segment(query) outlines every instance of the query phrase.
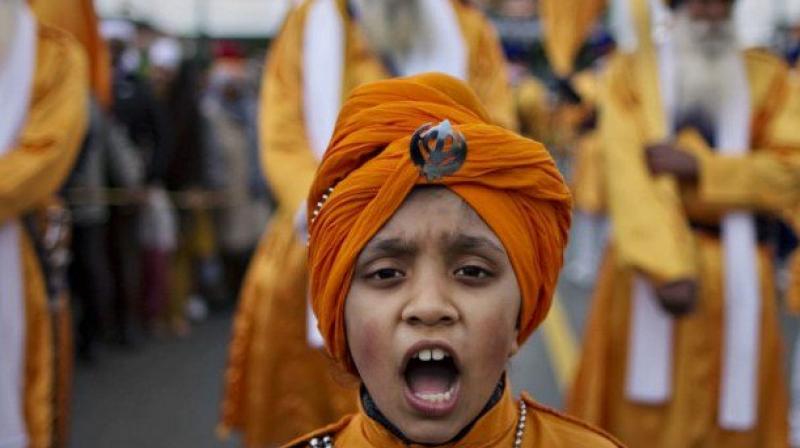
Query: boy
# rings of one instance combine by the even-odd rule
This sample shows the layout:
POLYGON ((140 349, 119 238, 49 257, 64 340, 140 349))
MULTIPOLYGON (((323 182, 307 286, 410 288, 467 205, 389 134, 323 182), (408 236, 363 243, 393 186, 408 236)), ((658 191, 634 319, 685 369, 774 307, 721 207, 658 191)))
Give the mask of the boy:
POLYGON ((506 363, 546 315, 560 268, 570 220, 570 193, 543 146, 489 123, 486 112, 467 85, 443 74, 431 74, 379 82, 356 89, 342 108, 333 137, 311 188, 309 204, 309 258, 313 307, 330 355, 361 381, 359 412, 287 446, 388 447, 413 445, 483 447, 620 447, 612 438, 577 421, 540 406, 526 396, 514 403, 505 374, 506 363))

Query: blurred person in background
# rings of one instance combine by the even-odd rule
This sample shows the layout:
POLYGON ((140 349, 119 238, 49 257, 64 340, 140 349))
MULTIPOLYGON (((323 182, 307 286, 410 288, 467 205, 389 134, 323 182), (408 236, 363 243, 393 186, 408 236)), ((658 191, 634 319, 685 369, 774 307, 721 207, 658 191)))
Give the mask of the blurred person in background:
POLYGON ((120 339, 114 320, 109 319, 114 286, 108 259, 108 238, 107 229, 109 213, 105 191, 107 187, 133 188, 141 184, 142 168, 138 153, 121 127, 108 117, 112 96, 112 78, 110 53, 101 35, 93 4, 90 0, 74 0, 59 2, 36 1, 30 2, 34 12, 42 21, 68 31, 80 41, 89 57, 92 94, 89 100, 90 110, 89 127, 76 163, 64 187, 64 193, 70 208, 72 223, 72 258, 70 266, 70 289, 80 304, 77 338, 78 357, 87 360, 93 359, 94 345, 105 323, 105 332, 116 340, 120 339))
POLYGON ((164 318, 174 333, 184 336, 189 330, 187 306, 198 311, 193 315, 202 319, 208 302, 217 300, 224 283, 211 210, 210 193, 219 191, 225 180, 219 146, 214 143, 210 123, 202 112, 201 99, 205 85, 203 70, 195 57, 184 57, 180 42, 172 38, 163 37, 156 40, 150 49, 150 72, 168 119, 167 128, 170 141, 167 168, 163 184, 176 198, 179 214, 177 244, 171 265, 169 299, 164 318))
POLYGON ((353 381, 338 375, 321 349, 322 342, 312 313, 308 312, 305 234, 305 201, 309 184, 330 138, 342 100, 355 87, 370 81, 428 71, 440 71, 468 81, 497 123, 513 128, 517 126, 501 48, 495 33, 478 9, 458 0, 315 0, 302 2, 290 14, 272 47, 263 80, 260 115, 261 162, 267 179, 279 206, 254 256, 243 285, 230 346, 220 430, 222 434, 234 428, 243 431, 245 446, 267 446, 281 443, 354 410, 357 396, 353 381))
POLYGON ((250 259, 268 219, 272 202, 268 190, 258 169, 258 147, 256 123, 257 97, 250 80, 243 49, 234 42, 222 41, 216 47, 216 58, 210 72, 209 86, 202 103, 202 111, 210 127, 210 145, 217 145, 222 163, 216 168, 222 181, 223 204, 215 212, 216 236, 225 271, 226 290, 236 298, 250 259))
MULTIPOLYGON (((154 40, 146 52, 147 74, 153 88, 157 110, 162 118, 162 143, 157 162, 157 169, 148 180, 147 196, 143 207, 139 231, 141 251, 143 318, 147 329, 160 333, 166 326, 181 336, 189 332, 188 324, 182 309, 189 291, 191 278, 185 257, 178 258, 175 253, 179 245, 187 237, 179 238, 180 233, 177 212, 168 192, 186 176, 172 180, 176 150, 194 151, 196 146, 181 149, 180 144, 193 142, 179 142, 178 134, 187 138, 186 128, 181 128, 191 111, 177 110, 184 106, 185 92, 196 89, 195 85, 183 85, 190 81, 186 72, 182 72, 183 50, 179 41, 171 37, 162 36, 154 40)), ((186 172, 192 173, 197 167, 193 159, 183 159, 187 166, 186 172)), ((188 138, 200 138, 192 136, 190 128, 188 138)))
POLYGON ((606 429, 631 447, 780 447, 788 445, 787 398, 770 247, 770 224, 783 210, 796 210, 800 199, 800 136, 795 129, 777 125, 785 106, 788 69, 780 59, 759 50, 739 51, 731 18, 733 0, 686 0, 669 2, 671 11, 655 5, 648 18, 655 40, 641 40, 635 52, 616 55, 609 65, 600 112, 600 133, 613 238, 595 290, 580 367, 569 399, 568 412, 606 429))
POLYGON ((53 420, 55 416, 53 389, 55 350, 53 346, 52 320, 48 306, 48 279, 43 276, 44 267, 34 252, 34 242, 23 224, 23 217, 43 206, 56 192, 68 174, 77 155, 86 130, 89 92, 89 75, 85 54, 80 44, 67 33, 36 21, 26 1, 21 0, 0 1, 0 117, 0 214, 0 330, 0 445, 8 448, 47 447, 53 443, 53 420))
MULTIPOLYGON (((133 46, 136 36, 136 28, 132 23, 122 20, 105 20, 101 26, 101 30, 108 43, 111 54, 113 73, 112 91, 113 95, 112 118, 120 124, 138 152, 143 168, 145 185, 151 185, 164 177, 166 170, 167 146, 165 114, 156 100, 150 81, 138 73, 140 56, 133 46)), ((109 234, 111 267, 116 287, 114 294, 114 321, 120 344, 131 344, 135 341, 130 323, 134 312, 138 315, 147 316, 142 297, 141 245, 139 240, 142 196, 137 194, 110 208, 110 227, 115 230, 109 234)))

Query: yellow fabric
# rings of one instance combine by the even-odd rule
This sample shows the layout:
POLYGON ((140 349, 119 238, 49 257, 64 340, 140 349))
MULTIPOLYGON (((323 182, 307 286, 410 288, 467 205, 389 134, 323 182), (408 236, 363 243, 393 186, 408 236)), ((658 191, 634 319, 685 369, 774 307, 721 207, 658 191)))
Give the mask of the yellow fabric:
POLYGON ((800 135, 785 135, 777 131, 776 124, 785 107, 783 91, 786 69, 779 60, 756 51, 744 54, 752 101, 752 130, 751 153, 741 158, 750 164, 751 174, 742 175, 738 164, 711 152, 696 132, 682 132, 677 141, 699 156, 701 163, 700 184, 695 188, 678 188, 668 179, 652 179, 643 160, 644 145, 663 139, 665 133, 653 54, 622 56, 611 66, 602 105, 601 130, 613 241, 598 282, 589 319, 581 364, 569 401, 569 412, 601 426, 632 447, 786 447, 787 392, 783 374, 783 361, 770 254, 767 248, 760 249, 759 260, 762 296, 762 316, 760 343, 758 424, 752 431, 730 432, 720 429, 717 425, 723 321, 723 276, 721 246, 717 238, 692 232, 686 224, 689 219, 717 225, 723 214, 739 208, 777 213, 781 206, 796 208, 799 183, 791 181, 800 146, 800 135), (627 401, 624 393, 630 312, 631 279, 634 272, 644 273, 657 282, 693 276, 700 284, 697 310, 676 323, 672 400, 663 405, 644 406, 627 401), (759 195, 739 190, 739 182, 746 182, 759 195))
POLYGON ((600 137, 596 131, 592 131, 579 138, 576 143, 573 177, 571 184, 576 209, 590 213, 603 213, 606 208, 606 194, 603 164, 602 151, 600 144, 600 137))
POLYGON ((56 191, 69 172, 76 157, 86 129, 88 98, 86 63, 79 46, 71 37, 56 29, 41 25, 38 32, 38 44, 35 76, 32 88, 31 103, 24 128, 18 138, 16 147, 0 156, 0 222, 16 217, 38 206, 56 191))
MULTIPOLYGON (((797 134, 797 123, 800 123, 800 61, 792 71, 788 79, 788 87, 786 93, 786 105, 777 116, 772 127, 773 133, 784 137, 778 140, 780 146, 780 140, 791 139, 792 136, 797 134)), ((789 265, 790 281, 786 299, 789 311, 796 315, 800 314, 800 249, 796 249, 790 258, 789 265)), ((795 235, 800 235, 800 204, 793 207, 787 207, 783 212, 783 219, 794 229, 795 235)), ((800 171, 800 167, 795 166, 795 171, 800 171)), ((787 146, 792 146, 790 142, 787 146)))
MULTIPOLYGON (((271 50, 264 76, 260 107, 260 132, 262 168, 277 199, 279 206, 254 256, 244 283, 232 333, 219 432, 223 435, 233 429, 243 430, 245 445, 251 448, 283 442, 356 410, 354 380, 335 372, 323 352, 308 347, 306 341, 306 283, 305 246, 296 233, 294 225, 297 210, 304 202, 318 163, 310 147, 303 123, 302 96, 302 40, 305 20, 311 1, 305 1, 291 12, 271 50)), ((515 125, 513 104, 505 73, 500 46, 487 20, 475 8, 453 1, 469 51, 469 81, 496 121, 515 125)), ((371 51, 356 24, 343 14, 346 37, 342 95, 367 82, 387 78, 389 73, 371 51)), ((339 1, 340 9, 344 12, 344 3, 339 1)))
POLYGON ((532 76, 529 76, 522 80, 514 89, 514 95, 516 102, 516 106, 519 123, 519 129, 520 133, 531 138, 547 143, 551 129, 551 117, 549 99, 549 91, 542 81, 532 76))
POLYGON ((25 281, 26 330, 24 416, 29 439, 29 448, 50 448, 55 430, 52 424, 55 410, 53 403, 53 392, 55 367, 53 361, 54 348, 51 321, 44 282, 36 253, 26 234, 22 239, 21 247, 25 281))
POLYGON ((72 34, 83 46, 89 58, 89 72, 94 93, 102 105, 106 107, 110 106, 112 100, 111 81, 112 83, 110 54, 106 44, 99 32, 98 21, 92 0, 29 0, 32 9, 37 18, 46 24, 60 28, 72 34))
POLYGON ((655 55, 651 51, 633 55, 617 55, 610 64, 607 76, 607 85, 602 91, 599 129, 606 173, 605 178, 609 213, 613 224, 612 240, 617 249, 619 262, 643 272, 656 282, 661 282, 695 276, 695 259, 692 250, 690 229, 682 209, 679 190, 672 179, 664 177, 653 179, 647 170, 644 161, 644 148, 646 144, 662 140, 667 136, 658 87, 658 79, 655 55))
POLYGON ((463 36, 468 52, 468 71, 467 82, 477 95, 488 112, 493 122, 508 129, 516 130, 518 126, 513 97, 506 68, 506 64, 499 38, 496 32, 488 20, 476 8, 461 1, 451 1, 456 11, 458 20, 461 26, 463 36))
MULTIPOLYGON (((527 407, 526 423, 521 446, 527 448, 577 447, 606 448, 623 446, 608 435, 583 423, 536 403, 529 396, 522 394, 527 407)), ((377 422, 366 415, 359 405, 359 412, 345 417, 339 422, 289 443, 284 448, 306 447, 310 438, 328 435, 332 437, 335 445, 351 448, 419 448, 430 445, 404 444, 377 422)), ((520 403, 511 397, 510 386, 506 386, 503 396, 496 405, 476 422, 471 430, 459 442, 435 446, 439 448, 467 448, 512 447, 515 443, 517 424, 520 417, 520 403)))
POLYGON ((583 354, 576 379, 568 399, 567 412, 608 431, 631 448, 665 448, 682 447, 717 448, 786 447, 788 438, 787 418, 788 406, 788 392, 785 380, 780 330, 769 250, 761 248, 759 258, 762 298, 762 313, 758 386, 759 401, 757 425, 753 431, 735 432, 722 430, 717 424, 717 415, 721 369, 720 349, 723 330, 722 255, 719 242, 712 238, 698 236, 694 244, 698 246, 699 273, 702 279, 697 310, 689 316, 677 321, 674 337, 675 350, 672 399, 665 405, 647 405, 634 403, 624 398, 630 318, 632 271, 620 267, 616 252, 612 250, 605 259, 595 290, 584 339, 583 354))
POLYGON ((566 77, 572 74, 576 57, 599 17, 605 11, 606 0, 539 0, 540 17, 544 28, 544 46, 553 70, 557 76, 566 77))
MULTIPOLYGON (((0 223, 17 218, 31 211, 50 197, 55 192, 67 175, 78 152, 87 122, 86 100, 89 95, 85 61, 78 44, 66 33, 40 25, 37 32, 36 67, 32 88, 31 101, 26 121, 18 137, 17 146, 0 157, 0 223)), ((25 419, 31 447, 49 447, 52 439, 52 392, 54 372, 51 324, 42 275, 33 247, 24 232, 21 243, 26 305, 25 419)))

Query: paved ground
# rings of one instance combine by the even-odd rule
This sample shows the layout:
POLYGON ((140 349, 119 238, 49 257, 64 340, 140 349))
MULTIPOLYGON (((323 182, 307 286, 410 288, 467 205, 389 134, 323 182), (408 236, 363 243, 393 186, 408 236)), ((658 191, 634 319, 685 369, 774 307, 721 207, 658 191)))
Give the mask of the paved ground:
POLYGON ((79 365, 76 372, 73 409, 72 448, 217 448, 238 446, 233 439, 224 444, 215 437, 214 429, 218 415, 218 407, 230 325, 230 312, 212 317, 208 321, 195 327, 190 337, 182 339, 149 340, 133 351, 105 350, 98 354, 95 366, 79 365))

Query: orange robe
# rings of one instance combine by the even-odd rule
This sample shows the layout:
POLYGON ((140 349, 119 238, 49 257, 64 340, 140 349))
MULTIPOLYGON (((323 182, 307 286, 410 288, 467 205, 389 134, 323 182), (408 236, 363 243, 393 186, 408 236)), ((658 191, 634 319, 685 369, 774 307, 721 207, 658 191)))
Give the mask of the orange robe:
MULTIPOLYGON (((57 190, 68 174, 77 155, 87 124, 88 79, 86 61, 80 46, 72 37, 62 31, 39 24, 37 32, 37 52, 32 92, 27 119, 17 137, 17 145, 0 157, 0 222, 16 219, 45 203, 57 190)), ((26 316, 25 405, 24 413, 31 447, 49 447, 52 439, 53 404, 51 390, 53 383, 53 341, 51 331, 51 319, 41 269, 30 239, 22 232, 21 244, 26 316)))
MULTIPOLYGON (((620 443, 601 431, 539 404, 525 393, 520 400, 514 400, 511 395, 510 386, 506 386, 503 396, 497 404, 476 422, 472 428, 462 439, 455 443, 436 446, 443 448, 455 447, 470 448, 497 447, 510 448, 514 446, 520 415, 520 401, 524 401, 527 412, 521 447, 527 448, 573 448, 584 447, 599 448, 623 447, 620 443)), ((287 444, 284 448, 304 448, 310 446, 309 441, 314 438, 328 436, 332 437, 334 446, 352 448, 399 448, 429 446, 429 445, 407 445, 395 437, 379 423, 366 415, 360 406, 359 412, 345 417, 337 423, 312 433, 287 444)))
POLYGON ((89 75, 93 92, 102 106, 109 107, 112 100, 111 82, 112 83, 110 54, 105 42, 100 34, 98 22, 92 0, 62 0, 58 1, 46 0, 29 0, 32 9, 37 18, 48 25, 57 27, 67 31, 75 37, 85 50, 89 58, 89 75))
MULTIPOLYGON (((304 26, 312 1, 306 1, 290 13, 279 36, 271 48, 267 69, 264 73, 260 125, 263 168, 280 205, 254 256, 245 279, 234 324, 223 398, 220 431, 223 435, 233 428, 243 431, 245 446, 253 447, 282 443, 322 425, 327 424, 356 409, 356 393, 353 379, 336 372, 322 350, 309 347, 306 341, 307 277, 305 245, 295 230, 295 218, 299 207, 303 206, 318 163, 310 147, 303 118, 302 77, 302 59, 304 26)), ((468 80, 497 122, 512 127, 516 126, 511 93, 505 75, 502 52, 496 35, 486 19, 474 7, 452 1, 468 52, 468 80)), ((345 2, 339 1, 345 36, 342 97, 359 85, 388 77, 389 73, 368 47, 358 27, 345 12, 345 2)))
POLYGON ((734 432, 723 429, 717 423, 721 378, 724 299, 723 290, 722 247, 718 237, 690 229, 687 220, 714 225, 726 211, 741 209, 776 215, 800 203, 800 137, 796 129, 778 126, 784 104, 787 69, 780 60, 754 50, 744 54, 752 108, 751 152, 739 158, 713 153, 694 134, 681 135, 681 144, 697 154, 701 172, 697 186, 678 190, 671 179, 650 177, 643 162, 643 146, 666 137, 658 87, 658 70, 654 51, 643 51, 633 55, 620 55, 610 66, 603 99, 600 125, 608 206, 612 223, 612 244, 600 274, 589 317, 580 367, 568 404, 569 412, 614 434, 631 447, 665 448, 680 447, 787 447, 787 395, 770 251, 766 246, 759 249, 758 262, 761 293, 761 325, 757 391, 758 395, 757 422, 752 430, 734 432), (625 392, 629 329, 631 317, 631 286, 634 273, 646 275, 655 285, 682 278, 695 278, 699 280, 698 304, 693 313, 675 322, 671 399, 662 404, 648 405, 628 401, 625 392))

